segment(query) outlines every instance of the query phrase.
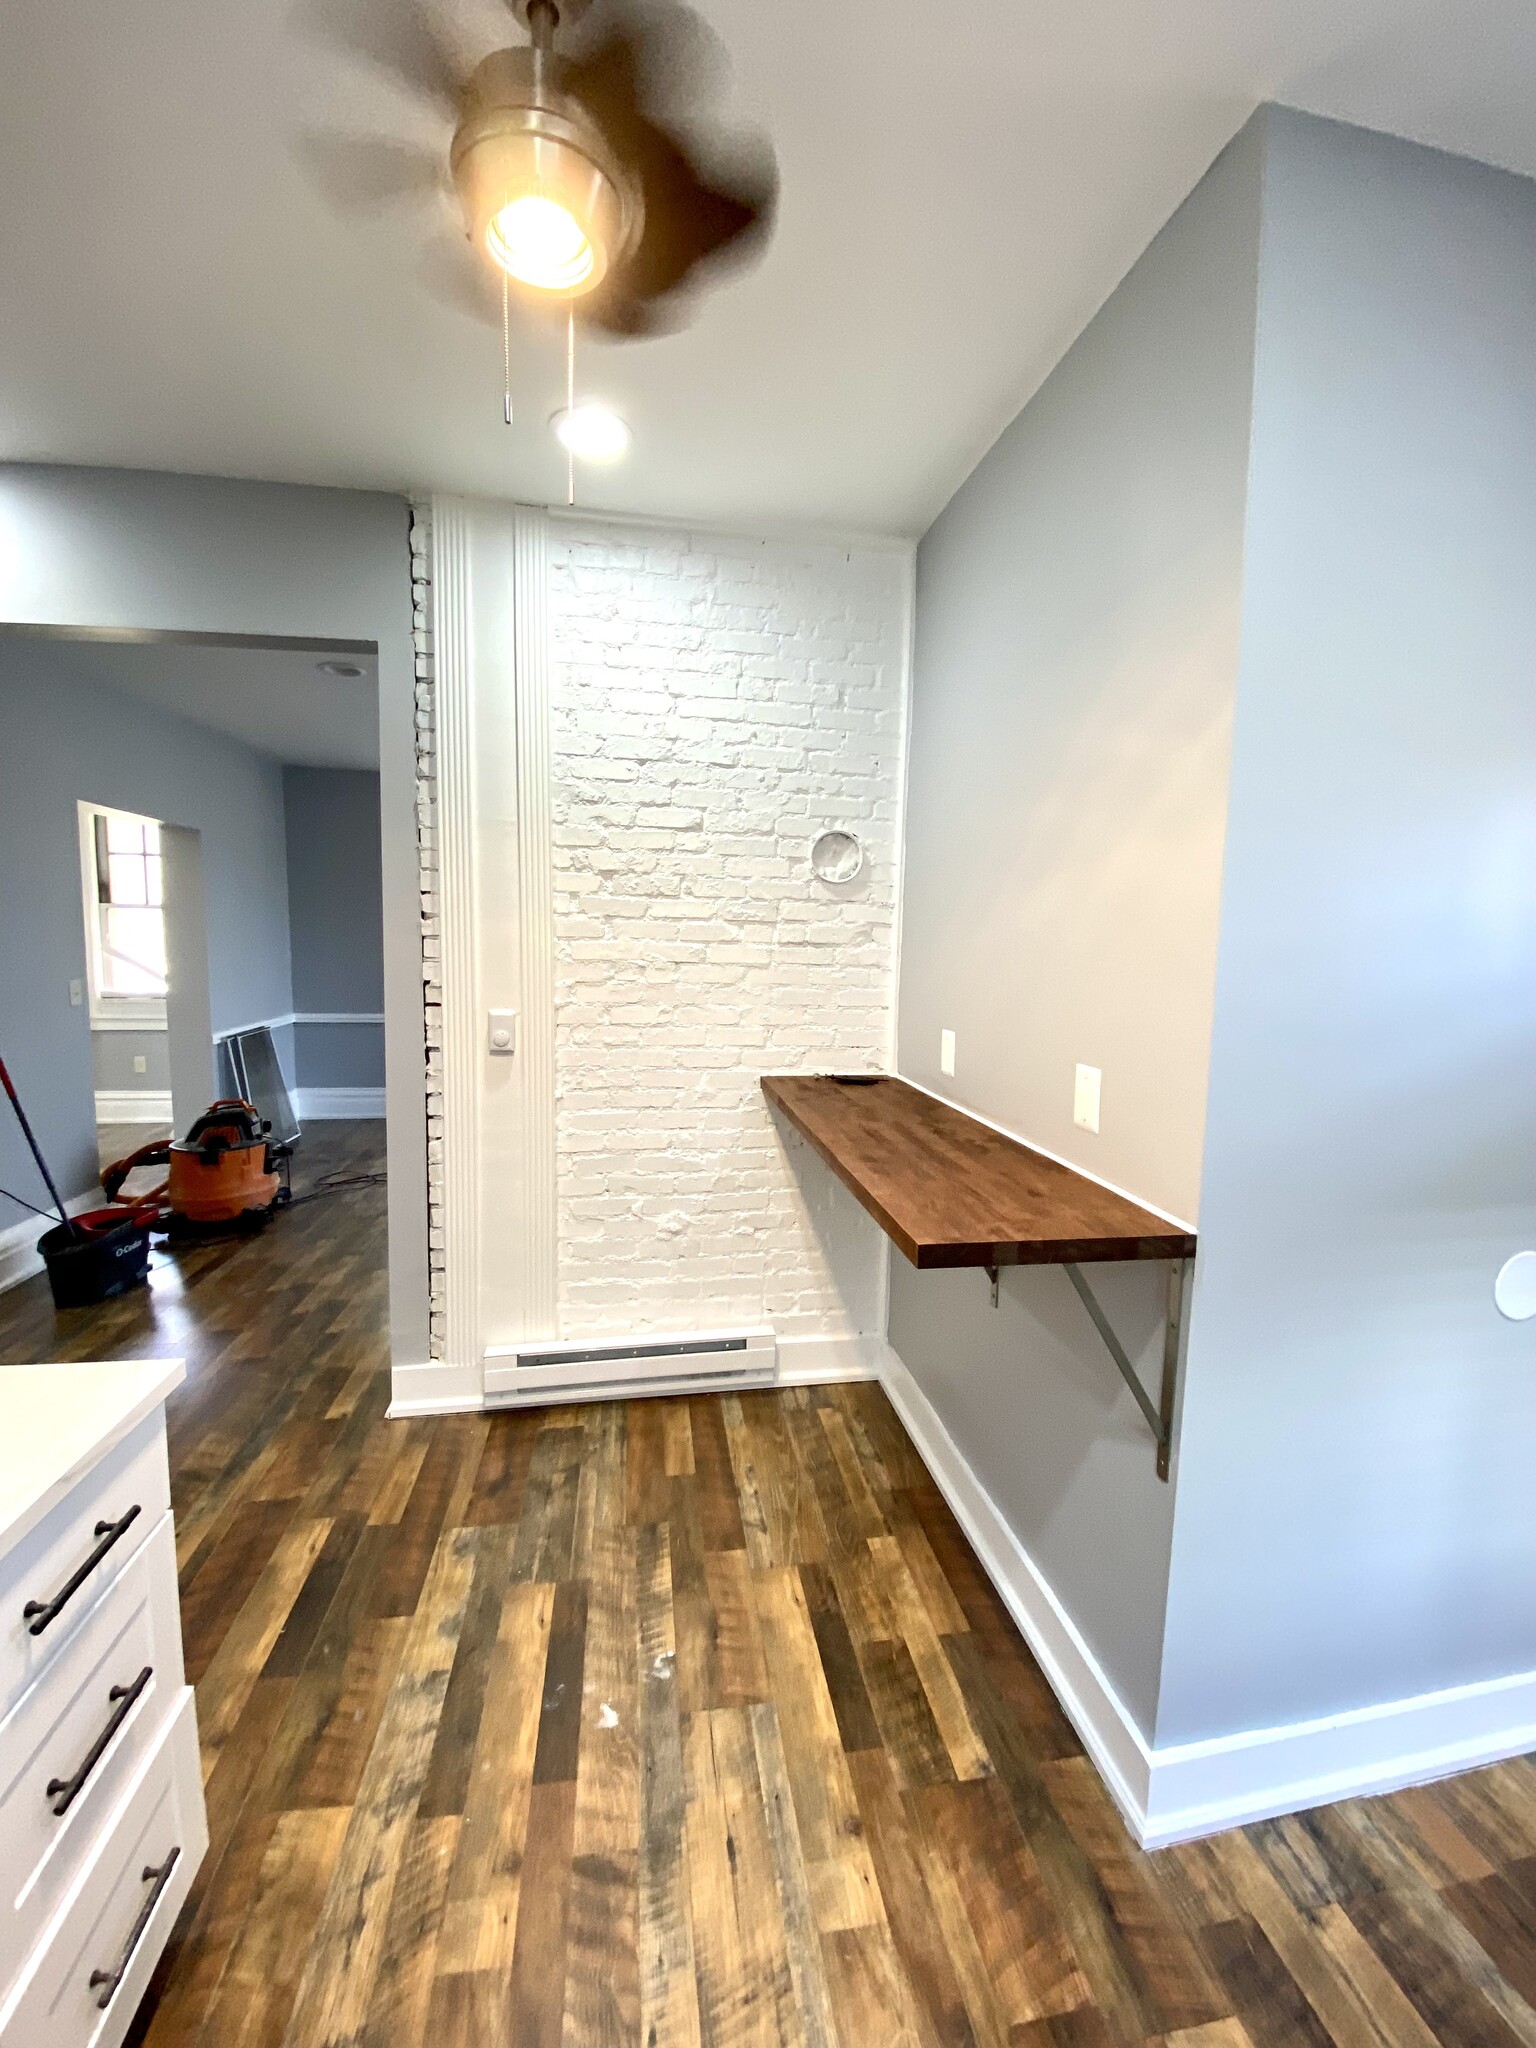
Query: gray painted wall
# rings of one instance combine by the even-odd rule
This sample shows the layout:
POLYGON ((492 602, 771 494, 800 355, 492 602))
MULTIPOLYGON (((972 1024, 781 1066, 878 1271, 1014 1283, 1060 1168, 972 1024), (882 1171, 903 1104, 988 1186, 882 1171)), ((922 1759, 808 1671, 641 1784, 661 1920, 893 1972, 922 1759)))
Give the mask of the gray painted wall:
POLYGON ((293 1027, 294 1055, 301 1087, 311 1089, 382 1089, 385 1085, 385 1026, 378 1024, 318 1025, 300 1024, 293 1027))
POLYGON ((171 1086, 167 1034, 164 1030, 127 1031, 98 1029, 91 1032, 93 1079, 96 1090, 167 1092, 171 1086), (143 1057, 147 1066, 143 1073, 134 1072, 134 1057, 143 1057))
MULTIPOLYGON (((379 776, 370 772, 288 766, 283 775, 294 1010, 302 1014, 382 1014, 384 994, 379 776)), ((293 1030, 300 1087, 382 1087, 384 1083, 384 1027, 378 1024, 318 1025, 300 1023, 293 1030)))
MULTIPOLYGON (((140 813, 200 830, 209 927, 209 990, 214 1030, 291 1010, 281 771, 277 765, 233 741, 75 675, 68 642, 0 636, 0 692, 7 742, 0 754, 0 942, 11 965, 0 985, 0 1044, 65 1196, 88 1192, 97 1178, 92 1039, 87 1008, 70 1006, 69 981, 86 975, 77 810, 80 799, 140 813)), ((9 1115, 0 1120, 0 1182, 35 1197, 38 1179, 9 1115)), ((22 1219, 24 1212, 8 1202, 0 1211, 0 1228, 22 1219)), ((120 1085, 148 1087, 147 1078, 120 1085)))
POLYGON ((427 1357, 426 1156, 418 881, 414 809, 415 705, 407 506, 390 495, 133 472, 13 465, 0 468, 0 620, 59 626, 195 631, 376 644, 378 650, 386 1011, 394 1023, 387 1045, 391 1331, 395 1362, 417 1364, 427 1357))
POLYGON ((1158 1739, 1169 1742, 1306 1717, 1536 1668, 1536 1325, 1502 1322, 1489 1297, 1498 1264, 1536 1239, 1536 254, 1536 185, 1483 167, 1293 114, 1275 115, 1267 169, 1243 649, 1235 733, 1198 1261, 1158 1739))
MULTIPOLYGON (((1242 531, 1259 230, 1259 145, 1251 129, 1222 157, 920 544, 899 1008, 900 1071, 1151 1202, 1191 1219, 1196 1214, 1240 600, 1242 531), (1103 1134, 1079 1132, 1071 1121, 1075 1062, 1103 1068, 1103 1134), (957 1076, 939 1075, 939 1033, 958 1034, 957 1076)), ((1144 1424, 1062 1273, 1005 1274, 998 1312, 980 1273, 919 1274, 893 1258, 890 1337, 1147 1732, 1153 1724, 1172 1510, 1144 1424)), ((1153 1385, 1158 1371, 1162 1268, 1097 1268, 1102 1297, 1153 1385)))

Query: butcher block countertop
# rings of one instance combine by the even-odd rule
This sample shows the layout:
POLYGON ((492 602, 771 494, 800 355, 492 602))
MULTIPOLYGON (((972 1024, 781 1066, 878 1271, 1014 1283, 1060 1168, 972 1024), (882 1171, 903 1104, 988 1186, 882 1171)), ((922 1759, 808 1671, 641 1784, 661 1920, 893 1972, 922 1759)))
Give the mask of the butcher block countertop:
POLYGON ((830 1076, 765 1076, 760 1083, 765 1097, 817 1151, 914 1266, 921 1268, 1078 1263, 1186 1258, 1195 1254, 1196 1236, 1058 1161, 1027 1147, 896 1077, 856 1080, 830 1076))

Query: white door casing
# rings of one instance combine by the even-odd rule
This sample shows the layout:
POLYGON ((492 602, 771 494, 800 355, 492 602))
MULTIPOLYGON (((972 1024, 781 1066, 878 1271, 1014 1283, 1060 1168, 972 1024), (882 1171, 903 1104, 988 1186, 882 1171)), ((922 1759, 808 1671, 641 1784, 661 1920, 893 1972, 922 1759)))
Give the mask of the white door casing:
POLYGON ((462 1405, 482 1398, 485 1344, 556 1336, 555 1241, 553 945, 550 856, 549 675, 546 598, 548 527, 543 513, 491 502, 435 497, 432 504, 432 599, 435 660, 443 1008, 443 1213, 446 1328, 443 1359, 432 1375, 433 1403, 462 1405), (489 1010, 517 1012, 517 1051, 510 1056, 491 1054, 487 1026, 489 1010))
POLYGON ((166 1012, 173 1127, 180 1137, 218 1094, 209 980, 209 960, 201 832, 197 829, 162 823, 160 838, 163 859, 167 970, 166 1012))

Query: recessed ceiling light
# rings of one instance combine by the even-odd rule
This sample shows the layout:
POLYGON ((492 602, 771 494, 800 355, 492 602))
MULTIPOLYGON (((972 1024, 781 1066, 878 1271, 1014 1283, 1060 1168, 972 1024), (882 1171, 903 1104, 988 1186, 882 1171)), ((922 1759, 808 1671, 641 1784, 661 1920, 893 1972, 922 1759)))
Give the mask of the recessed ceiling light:
POLYGON ((365 672, 359 664, 341 660, 326 660, 318 663, 317 667, 320 672, 340 678, 354 679, 361 677, 365 672))
POLYGON ((631 432, 627 424, 607 407, 595 402, 583 402, 568 410, 563 409, 552 416, 551 424, 562 445, 574 456, 581 460, 601 463, 615 461, 627 453, 631 440, 631 432))

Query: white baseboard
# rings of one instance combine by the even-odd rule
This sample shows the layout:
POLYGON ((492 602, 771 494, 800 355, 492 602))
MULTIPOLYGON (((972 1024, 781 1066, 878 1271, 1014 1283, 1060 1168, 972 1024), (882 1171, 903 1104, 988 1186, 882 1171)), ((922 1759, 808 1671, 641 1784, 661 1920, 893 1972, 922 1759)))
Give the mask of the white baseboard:
POLYGON ((1536 1749, 1536 1672, 1522 1673, 1297 1723, 1160 1748, 1148 1744, 1055 1594, 985 1490, 905 1364, 886 1346, 880 1377, 887 1394, 1142 1847, 1154 1848, 1351 1797, 1393 1791, 1536 1749))
POLYGON ((386 1113, 386 1092, 384 1088, 300 1088, 291 1091, 291 1098, 300 1124, 336 1120, 382 1120, 386 1113))
MULTIPOLYGON (((377 1120, 386 1116, 384 1087, 356 1088, 296 1088, 290 1094, 301 1122, 340 1120, 377 1120)), ((172 1115, 172 1099, 169 1091, 99 1091, 95 1092, 95 1114, 97 1123, 170 1123, 172 1115)))
POLYGON ((1302 1722, 1154 1750, 1151 1798, 1143 1836, 1144 1847, 1162 1846, 1282 1814, 1433 1781, 1536 1750, 1536 1670, 1364 1707, 1302 1722))
POLYGON ((883 1338, 877 1336, 843 1335, 778 1338, 778 1385, 793 1386, 851 1382, 878 1378, 887 1347, 883 1338))
MULTIPOLYGON (((877 1379, 886 1347, 882 1338, 863 1336, 830 1336, 778 1339, 778 1371, 773 1381, 758 1384, 765 1387, 813 1385, 877 1379)), ((390 1417, 497 1410, 509 1405, 504 1399, 485 1399, 482 1374, 473 1367, 436 1363, 394 1368, 390 1417)), ((550 1404, 597 1398, 621 1399, 645 1392, 644 1385, 617 1386, 610 1395, 603 1390, 552 1389, 544 1396, 550 1404)), ((731 1391, 737 1383, 728 1375, 701 1382, 690 1391, 731 1391)))
POLYGON ((170 1090, 97 1090, 94 1095, 95 1119, 98 1124, 169 1124, 172 1117, 172 1098, 170 1090))
POLYGON ((423 1415, 481 1411, 484 1407, 480 1367, 432 1361, 419 1364, 393 1367, 391 1381, 391 1400, 387 1413, 393 1419, 423 1415))
MULTIPOLYGON (((0 1231, 0 1294, 45 1270, 43 1261, 36 1249, 37 1241, 57 1219, 51 1216, 30 1216, 0 1231)), ((98 1188, 66 1200, 68 1214, 76 1215, 104 1204, 106 1195, 98 1188)))
POLYGON ((887 1345, 880 1379, 910 1438, 1028 1644, 1133 1832, 1142 1839, 1150 1772, 1150 1748, 1072 1620, 961 1453, 938 1414, 900 1357, 887 1345))

